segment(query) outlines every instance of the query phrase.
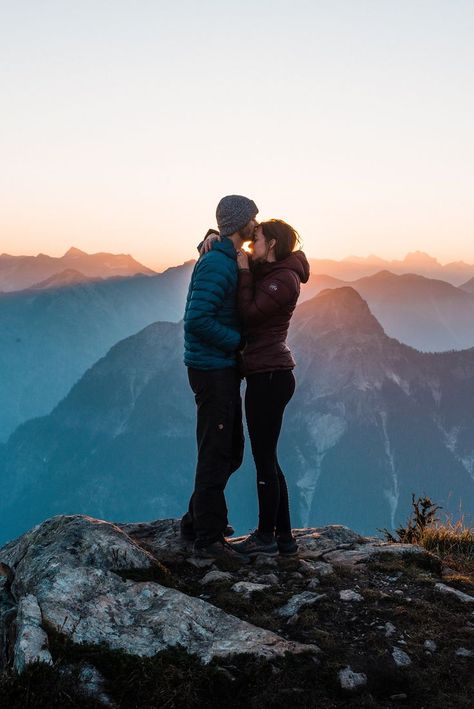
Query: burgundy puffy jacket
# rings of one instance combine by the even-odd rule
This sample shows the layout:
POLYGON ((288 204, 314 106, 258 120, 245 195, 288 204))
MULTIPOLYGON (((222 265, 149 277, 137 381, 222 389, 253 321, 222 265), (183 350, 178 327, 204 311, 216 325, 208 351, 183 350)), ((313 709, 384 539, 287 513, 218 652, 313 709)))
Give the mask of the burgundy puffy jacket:
POLYGON ((294 251, 287 258, 274 262, 257 263, 251 270, 239 270, 238 305, 246 344, 241 353, 242 374, 246 375, 260 372, 293 368, 295 363, 286 341, 290 321, 300 293, 300 283, 308 281, 310 269, 305 254, 301 251, 294 251))

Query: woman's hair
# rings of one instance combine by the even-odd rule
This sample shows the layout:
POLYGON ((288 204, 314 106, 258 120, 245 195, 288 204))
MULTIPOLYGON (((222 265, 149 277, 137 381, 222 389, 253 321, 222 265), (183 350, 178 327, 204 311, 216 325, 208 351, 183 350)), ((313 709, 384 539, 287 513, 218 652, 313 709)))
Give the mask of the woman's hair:
POLYGON ((296 245, 300 245, 300 238, 297 231, 283 220, 275 219, 259 223, 262 228, 262 231, 266 242, 269 242, 273 238, 276 242, 274 249, 275 255, 277 261, 284 259, 294 250, 296 245))

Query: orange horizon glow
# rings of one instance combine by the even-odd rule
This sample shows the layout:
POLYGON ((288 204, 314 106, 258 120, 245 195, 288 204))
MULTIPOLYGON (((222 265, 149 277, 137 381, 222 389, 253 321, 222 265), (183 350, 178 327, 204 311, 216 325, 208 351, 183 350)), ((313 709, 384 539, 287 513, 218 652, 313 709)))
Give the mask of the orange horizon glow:
MULTIPOLYGON (((130 256, 141 264, 159 273, 171 267, 179 266, 187 261, 196 260, 198 256, 197 251, 182 260, 161 261, 146 257, 142 258, 132 251, 118 251, 102 248, 89 250, 80 247, 75 244, 70 244, 68 248, 50 251, 43 249, 37 252, 29 253, 11 250, 4 250, 2 244, 0 254, 18 257, 36 257, 43 255, 62 259, 70 248, 76 248, 89 255, 107 253, 130 256)), ((332 256, 324 257, 305 250, 308 258, 316 260, 341 262, 348 261, 352 258, 356 262, 362 258, 367 265, 378 265, 378 258, 387 263, 395 262, 399 264, 403 262, 410 253, 413 257, 409 263, 413 264, 414 254, 421 253, 435 259, 441 267, 462 261, 467 265, 474 265, 474 259, 470 261, 464 258, 455 258, 439 259, 436 254, 418 249, 414 249, 396 256, 385 257, 380 254, 347 254, 339 258, 332 256)), ((247 241, 242 247, 247 253, 251 253, 251 244, 247 241)))
POLYGON ((459 260, 474 264, 474 159, 472 86, 474 82, 474 3, 464 0, 454 3, 409 3, 339 0, 335 3, 298 3, 242 0, 237 14, 230 4, 213 2, 141 3, 139 12, 124 0, 115 0, 112 22, 109 2, 79 3, 25 3, 5 3, 0 30, 0 53, 3 95, 8 99, 0 133, 0 251, 15 255, 43 253, 60 256, 73 244, 85 252, 127 253, 157 271, 196 258, 196 246, 215 221, 216 204, 225 194, 243 194, 254 199, 260 211, 257 219, 283 218, 302 235, 304 251, 312 258, 341 260, 352 254, 374 254, 386 260, 402 260, 406 253, 419 250, 435 256, 442 264, 459 260))

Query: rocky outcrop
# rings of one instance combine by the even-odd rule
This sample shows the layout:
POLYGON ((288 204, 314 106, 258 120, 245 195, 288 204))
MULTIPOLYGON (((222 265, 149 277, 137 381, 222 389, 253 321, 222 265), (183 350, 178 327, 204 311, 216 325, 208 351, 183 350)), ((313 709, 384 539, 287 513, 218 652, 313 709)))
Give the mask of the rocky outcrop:
MULTIPOLYGON (((123 578, 118 572, 125 570, 150 570, 157 565, 157 558, 117 525, 82 516, 59 516, 45 522, 1 550, 1 560, 12 572, 10 592, 18 604, 17 633, 13 661, 16 669, 23 669, 26 663, 38 660, 50 662, 45 629, 49 628, 66 635, 76 643, 105 644, 114 649, 121 649, 138 656, 150 656, 170 646, 183 646, 206 662, 217 656, 249 652, 271 657, 287 652, 318 651, 315 647, 287 641, 276 634, 243 621, 206 602, 154 581, 134 581, 123 578)), ((166 551, 184 552, 173 524, 168 523, 168 538, 172 527, 174 539, 166 551)), ((156 549, 162 548, 160 539, 156 549)))
MULTIPOLYGON (((311 677, 310 688, 279 689, 283 692, 310 692, 311 701, 332 691, 365 694, 368 703, 383 698, 387 706, 404 692, 409 701, 424 686, 420 673, 432 690, 441 662, 455 663, 461 676, 470 677, 474 623, 468 578, 463 585, 455 576, 443 576, 440 560, 419 546, 387 543, 375 537, 364 537, 342 525, 294 530, 300 549, 297 557, 256 558, 250 565, 222 568, 222 564, 194 558, 191 546, 180 539, 178 521, 172 519, 133 524, 112 523, 80 515, 62 515, 49 519, 0 549, 0 629, 1 655, 4 672, 12 668, 21 673, 38 661, 53 667, 58 663, 57 646, 62 641, 76 648, 108 648, 110 652, 123 651, 137 658, 155 658, 163 651, 182 648, 233 684, 239 657, 254 657, 256 662, 276 663, 299 655, 299 664, 311 677)), ((94 666, 94 651, 77 666, 77 685, 101 704, 114 704, 114 687, 110 677, 101 676, 103 668, 94 666)), ((462 691, 455 694, 459 706, 464 706, 462 691)), ((70 672, 76 660, 72 659, 62 672, 70 672)), ((339 706, 336 695, 331 706, 339 706)), ((282 670, 274 666, 275 677, 282 670)))

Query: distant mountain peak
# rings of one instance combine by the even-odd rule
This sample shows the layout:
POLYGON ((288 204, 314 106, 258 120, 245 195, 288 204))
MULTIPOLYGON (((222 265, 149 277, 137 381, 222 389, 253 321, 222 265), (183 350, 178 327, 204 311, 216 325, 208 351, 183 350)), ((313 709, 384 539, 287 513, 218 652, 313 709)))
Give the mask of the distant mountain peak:
POLYGON ((69 268, 71 269, 66 269, 47 278, 29 287, 32 289, 37 290, 80 284, 86 281, 99 280, 103 280, 99 277, 93 278, 86 276, 78 270, 69 268))
POLYGON ((390 280, 397 279, 398 277, 397 275, 387 269, 386 269, 379 271, 374 274, 370 276, 365 277, 365 280, 390 280))
POLYGON ((335 289, 325 289, 316 296, 316 299, 329 298, 335 302, 354 305, 366 304, 364 300, 354 288, 350 286, 343 286, 335 289))
POLYGON ((325 301, 338 308, 338 313, 350 314, 363 313, 375 320, 371 313, 366 301, 362 297, 352 286, 342 286, 337 288, 330 288, 322 290, 313 300, 325 301))
POLYGON ((367 303, 352 286, 344 286, 336 288, 326 288, 313 298, 301 304, 297 309, 297 318, 317 318, 317 323, 314 324, 314 330, 330 331, 341 328, 366 334, 384 334, 383 328, 371 312, 367 303))
POLYGON ((419 266, 441 266, 437 259, 424 252, 418 250, 416 251, 407 253, 403 261, 404 264, 407 264, 419 266))
POLYGON ((75 247, 70 247, 66 253, 64 254, 63 258, 68 257, 75 257, 87 255, 87 253, 75 247))

